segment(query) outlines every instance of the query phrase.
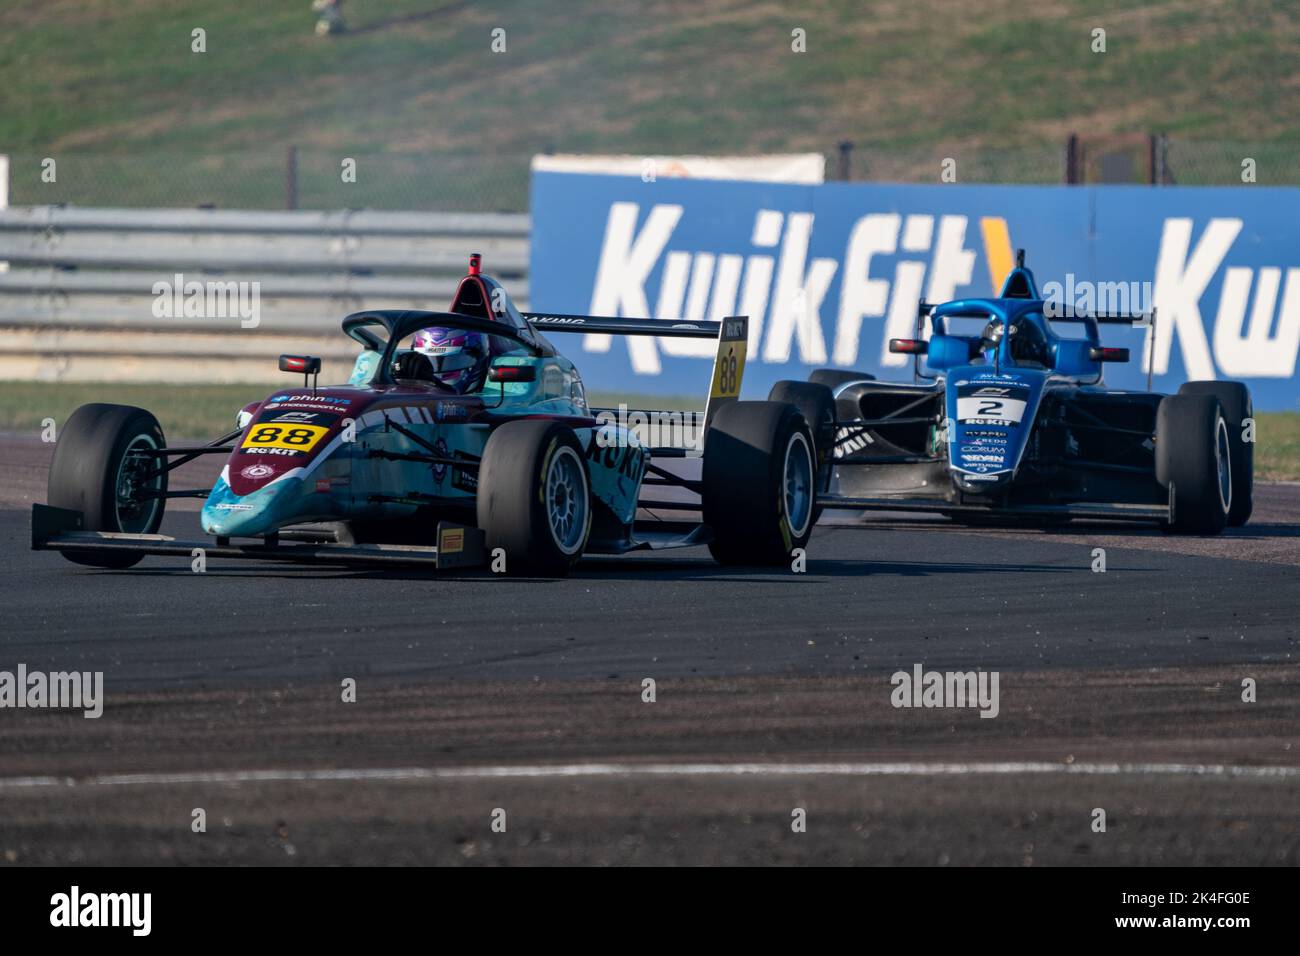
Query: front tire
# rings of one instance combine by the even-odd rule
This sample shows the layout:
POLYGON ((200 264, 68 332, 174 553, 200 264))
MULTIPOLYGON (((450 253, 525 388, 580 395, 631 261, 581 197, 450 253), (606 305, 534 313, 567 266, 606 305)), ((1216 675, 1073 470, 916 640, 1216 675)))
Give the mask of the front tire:
POLYGON ((792 404, 800 411, 809 427, 813 438, 817 473, 817 491, 822 492, 828 491, 834 460, 834 451, 836 436, 836 403, 830 389, 824 385, 807 382, 785 380, 777 382, 770 391, 768 401, 792 404))
POLYGON ((1156 431, 1156 478, 1164 487, 1173 489, 1174 516, 1165 529, 1173 533, 1214 535, 1220 533, 1227 524, 1233 493, 1230 444, 1226 420, 1218 399, 1211 394, 1181 394, 1164 398, 1158 408, 1156 431))
POLYGON ((1232 498, 1228 521, 1230 527, 1240 527, 1247 523, 1253 510, 1253 479, 1255 443, 1243 440, 1244 420, 1253 418, 1253 402, 1248 387, 1241 382, 1223 381, 1196 381, 1184 383, 1179 389, 1178 395, 1197 394, 1213 395, 1220 402, 1227 427, 1231 452, 1232 498))
MULTIPOLYGON (((155 534, 164 515, 167 472, 149 478, 149 474, 165 464, 158 457, 136 454, 141 451, 166 447, 163 432, 154 414, 136 407, 96 403, 78 407, 62 428, 49 471, 46 499, 50 505, 82 512, 85 530, 118 533, 155 534)), ((123 569, 142 561, 142 555, 64 551, 64 556, 75 563, 102 568, 123 569)))
POLYGON ((814 441, 800 410, 787 403, 740 401, 725 406, 717 411, 706 437, 703 468, 703 518, 715 536, 709 547, 714 558, 723 564, 775 566, 790 563, 792 550, 806 546, 814 523, 816 503, 816 471, 814 441))
POLYGON ((476 507, 478 525, 485 533, 488 554, 503 548, 507 574, 550 577, 565 577, 584 552, 592 520, 590 485, 584 452, 571 427, 545 420, 521 420, 500 425, 488 439, 480 467, 476 507))

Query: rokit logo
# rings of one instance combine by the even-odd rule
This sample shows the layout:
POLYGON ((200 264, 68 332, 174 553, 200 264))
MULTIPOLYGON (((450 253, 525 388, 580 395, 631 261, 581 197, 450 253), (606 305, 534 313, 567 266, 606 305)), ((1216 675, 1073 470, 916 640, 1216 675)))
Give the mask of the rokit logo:
POLYGON ((51 898, 50 925, 57 928, 93 927, 98 928, 130 928, 133 935, 139 937, 148 936, 151 931, 151 893, 84 893, 74 884, 68 893, 56 893, 51 898))

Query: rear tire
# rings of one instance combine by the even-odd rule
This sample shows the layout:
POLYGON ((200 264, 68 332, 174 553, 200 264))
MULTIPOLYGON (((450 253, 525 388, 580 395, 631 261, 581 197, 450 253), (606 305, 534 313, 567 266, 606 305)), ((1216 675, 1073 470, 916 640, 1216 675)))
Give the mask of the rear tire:
POLYGON ((1253 509, 1253 478, 1255 443, 1243 441, 1243 421, 1253 417, 1253 402, 1248 387, 1240 382, 1222 381, 1198 381, 1184 383, 1179 389, 1178 395, 1195 394, 1209 394, 1217 398, 1222 408, 1227 427, 1231 452, 1232 488, 1232 502, 1227 524, 1233 528, 1247 524, 1253 509))
POLYGON ((505 553, 506 573, 529 576, 562 577, 568 574, 584 552, 592 520, 590 484, 584 451, 571 427, 547 420, 523 420, 500 425, 488 438, 480 468, 476 506, 478 526, 484 531, 489 555, 500 547, 505 553))
POLYGON ((814 522, 816 501, 814 440, 799 409, 784 402, 740 402, 728 404, 717 411, 706 437, 703 468, 703 518, 715 536, 709 547, 714 558, 723 564, 776 566, 790 563, 793 549, 806 547, 814 522))
POLYGON ((1182 394, 1163 398, 1157 413, 1156 436, 1156 478, 1165 488, 1173 488, 1174 517, 1165 529, 1173 533, 1204 534, 1214 535, 1221 532, 1227 523, 1232 493, 1231 454, 1226 421, 1218 399, 1212 394, 1182 394))
POLYGON ((822 368, 816 370, 809 376, 809 382, 827 387, 833 390, 841 385, 853 382, 876 380, 874 375, 851 370, 822 368))
MULTIPOLYGON (((167 492, 167 472, 147 481, 142 480, 145 474, 164 464, 161 459, 130 454, 137 449, 165 447, 165 439, 157 419, 150 412, 136 407, 96 403, 79 406, 62 427, 50 467, 46 498, 50 505, 82 512, 85 530, 118 533, 153 534, 160 526, 165 509, 165 498, 139 499, 137 491, 167 492)), ((64 556, 75 563, 102 568, 123 569, 142 561, 143 555, 64 551, 64 556)))

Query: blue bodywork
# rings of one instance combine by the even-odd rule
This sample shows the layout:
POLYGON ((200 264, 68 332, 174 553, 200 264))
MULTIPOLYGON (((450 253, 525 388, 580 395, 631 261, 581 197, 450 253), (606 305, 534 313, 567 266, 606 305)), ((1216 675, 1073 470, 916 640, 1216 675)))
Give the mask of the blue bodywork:
POLYGON ((1008 277, 998 297, 961 299, 936 305, 919 304, 918 338, 891 340, 891 351, 914 355, 913 383, 880 383, 866 376, 839 383, 834 390, 838 431, 831 495, 864 507, 883 507, 904 498, 922 510, 1063 508, 1090 502, 1104 502, 1108 513, 1127 514, 1167 505, 1168 493, 1155 478, 1152 436, 1161 395, 1107 389, 1102 378, 1103 361, 1127 360, 1128 350, 1102 348, 1099 322, 1139 322, 1145 317, 1080 315, 1042 298, 1030 271, 1019 264, 1008 277), (1062 334, 1058 326, 1073 332, 1081 325, 1083 335, 1062 334))
POLYGON ((1047 381, 1054 376, 1068 378, 1073 384, 1082 380, 1100 381, 1101 365, 1088 357, 1089 349, 1098 344, 1095 322, 1090 328, 1092 339, 1075 340, 1059 337, 1044 317, 1045 302, 1038 299, 966 299, 938 305, 929 315, 935 331, 927 346, 926 366, 946 376, 945 412, 950 432, 946 435, 952 476, 963 490, 983 493, 1013 479, 1032 431, 1047 381), (1038 326, 1046 337, 1051 362, 1048 368, 1018 364, 1011 354, 1011 344, 1025 322, 1038 326), (1002 321, 1011 334, 1004 335, 995 350, 979 353, 979 337, 947 334, 949 319, 960 316, 1002 321), (978 365, 973 362, 972 354, 979 354, 978 365))
POLYGON ((986 493, 1010 482, 1018 470, 1048 384, 1054 380, 1076 388, 1101 385, 1103 366, 1090 355, 1101 344, 1097 319, 1088 315, 1070 319, 1084 325, 1085 338, 1060 337, 1047 317, 1056 305, 1040 298, 1032 273, 1022 266, 1015 269, 1004 283, 1003 297, 955 300, 932 307, 929 311, 932 333, 926 346, 925 365, 944 376, 949 464, 955 485, 970 493, 986 493), (951 334, 948 330, 952 320, 959 317, 1001 322, 1007 331, 993 350, 981 351, 980 336, 951 334), (1037 327, 1047 343, 1047 364, 1017 363, 1011 347, 1027 323, 1037 327))

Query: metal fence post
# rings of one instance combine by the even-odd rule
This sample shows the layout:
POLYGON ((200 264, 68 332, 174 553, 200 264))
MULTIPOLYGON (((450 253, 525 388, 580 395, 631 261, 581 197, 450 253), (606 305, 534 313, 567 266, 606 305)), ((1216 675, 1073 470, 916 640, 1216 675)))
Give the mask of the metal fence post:
POLYGON ((285 174, 286 209, 295 211, 298 207, 298 154, 296 145, 287 146, 285 174))
POLYGON ((838 144, 839 154, 839 160, 838 177, 840 181, 850 181, 852 178, 851 167, 851 156, 854 145, 851 141, 842 141, 838 144))
MULTIPOLYGON (((0 211, 7 209, 9 204, 9 156, 0 153, 0 211)), ((7 272, 10 264, 6 261, 0 261, 0 273, 7 272)))

